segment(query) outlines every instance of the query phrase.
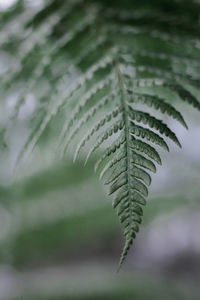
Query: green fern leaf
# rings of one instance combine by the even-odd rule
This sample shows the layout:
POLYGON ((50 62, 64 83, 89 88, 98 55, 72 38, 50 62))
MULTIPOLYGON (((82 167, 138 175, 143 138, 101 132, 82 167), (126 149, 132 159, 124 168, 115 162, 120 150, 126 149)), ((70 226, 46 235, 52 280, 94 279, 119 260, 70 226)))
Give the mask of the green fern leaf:
POLYGON ((187 129, 188 129, 187 125, 183 117, 179 111, 178 111, 171 105, 164 100, 159 97, 154 96, 146 94, 134 93, 133 95, 133 91, 130 90, 129 92, 131 96, 130 98, 130 102, 136 103, 140 103, 148 105, 150 107, 152 107, 156 109, 154 110, 159 110, 162 112, 160 113, 166 114, 177 120, 181 124, 187 129))
POLYGON ((26 153, 32 152, 50 123, 61 116, 61 125, 57 148, 63 156, 73 143, 74 161, 84 149, 86 154, 85 164, 93 153, 100 152, 95 168, 113 196, 113 207, 117 212, 125 238, 125 244, 119 263, 119 269, 124 260, 142 221, 143 210, 148 192, 147 186, 151 185, 151 177, 149 171, 156 173, 156 163, 161 164, 161 158, 155 147, 159 146, 169 151, 168 145, 163 138, 167 137, 180 147, 180 143, 175 133, 160 119, 153 115, 155 111, 173 118, 187 128, 183 115, 175 106, 178 99, 200 110, 200 103, 195 91, 199 91, 200 73, 199 55, 200 55, 198 30, 199 26, 199 18, 196 13, 200 8, 196 0, 186 1, 149 1, 145 3, 139 0, 129 1, 70 0, 66 1, 50 0, 38 11, 33 12, 21 1, 9 12, 1 14, 0 21, 2 34, 0 41, 2 50, 15 60, 1 76, 1 96, 4 102, 9 101, 9 94, 12 90, 19 90, 18 98, 8 125, 1 129, 1 149, 5 143, 4 137, 9 129, 18 122, 20 110, 25 103, 27 95, 31 93, 36 97, 37 107, 31 118, 29 135, 18 156, 18 163, 26 153), (19 22, 19 27, 13 29, 12 22, 19 22), (146 111, 147 106, 153 108, 151 113, 146 111), (142 104, 142 108, 137 111, 137 104, 142 104))

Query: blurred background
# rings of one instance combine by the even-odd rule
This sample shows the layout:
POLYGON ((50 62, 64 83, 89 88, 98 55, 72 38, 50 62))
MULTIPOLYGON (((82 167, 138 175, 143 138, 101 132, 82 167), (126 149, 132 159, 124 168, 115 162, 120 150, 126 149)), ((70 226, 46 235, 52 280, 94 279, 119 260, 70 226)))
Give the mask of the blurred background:
MULTIPOLYGON (((175 122, 167 120, 170 127, 174 129, 182 144, 182 150, 177 149, 170 143, 170 154, 161 153, 163 164, 154 175, 141 229, 120 272, 116 273, 117 265, 124 241, 119 223, 111 204, 111 199, 107 196, 107 192, 94 173, 93 169, 95 157, 85 167, 81 158, 73 165, 71 154, 63 160, 55 159, 55 136, 59 130, 56 126, 58 119, 48 126, 33 153, 19 166, 15 167, 17 154, 30 130, 26 125, 35 109, 35 103, 31 93, 20 111, 18 124, 9 136, 7 144, 1 143, 0 170, 0 300, 33 300, 90 299, 134 299, 191 300, 200 299, 200 236, 199 232, 200 224, 200 121, 199 114, 187 106, 183 108, 183 114, 189 126, 188 132, 175 122)), ((6 122, 6 110, 8 115, 16 100, 16 91, 9 98, 8 105, 0 115, 2 121, 6 122)), ((0 50, 0 59, 1 75, 7 69, 8 57, 0 50)), ((15 0, 0 0, 0 10, 4 11, 14 4, 15 0)), ((32 1, 33 9, 39 9, 44 1, 32 1)))

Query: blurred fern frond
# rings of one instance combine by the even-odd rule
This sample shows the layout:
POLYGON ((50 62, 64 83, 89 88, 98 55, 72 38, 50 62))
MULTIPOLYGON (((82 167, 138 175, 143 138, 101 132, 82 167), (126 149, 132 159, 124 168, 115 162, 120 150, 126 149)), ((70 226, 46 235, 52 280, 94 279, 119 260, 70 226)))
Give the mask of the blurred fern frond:
POLYGON ((20 118, 20 114, 31 95, 34 100, 35 108, 30 119, 30 132, 19 154, 18 159, 31 152, 50 123, 57 116, 62 116, 60 136, 57 141, 59 150, 64 156, 70 144, 79 139, 78 144, 74 148, 74 161, 84 148, 86 152, 86 163, 94 152, 104 147, 94 168, 109 187, 109 194, 115 194, 113 206, 116 210, 123 228, 126 241, 119 265, 123 262, 142 221, 143 210, 151 181, 149 171, 156 172, 156 163, 161 165, 161 157, 154 146, 158 146, 169 152, 166 137, 180 147, 180 143, 174 131, 162 120, 166 114, 187 128, 187 125, 181 113, 175 106, 177 101, 184 101, 200 111, 200 103, 197 97, 200 80, 199 18, 200 6, 197 1, 138 1, 120 1, 76 0, 62 1, 45 1, 40 7, 30 7, 26 1, 19 1, 11 10, 0 14, 1 32, 1 53, 6 56, 7 63, 1 75, 1 95, 4 105, 15 92, 17 98, 8 117, 2 126, 3 145, 5 145, 5 129, 10 130, 20 118), (152 108, 150 114, 147 108, 152 108), (159 113, 159 118, 154 112, 159 113))

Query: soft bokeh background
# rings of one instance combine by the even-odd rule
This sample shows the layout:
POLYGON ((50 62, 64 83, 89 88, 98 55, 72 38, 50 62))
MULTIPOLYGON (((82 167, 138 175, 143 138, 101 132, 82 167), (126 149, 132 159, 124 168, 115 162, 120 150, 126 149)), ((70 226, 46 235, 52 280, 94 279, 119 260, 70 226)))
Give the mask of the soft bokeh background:
MULTIPOLYGON (((85 168, 81 159, 73 165, 70 154, 64 161, 57 159, 55 140, 49 145, 50 136, 55 134, 55 123, 48 127, 32 155, 16 168, 15 163, 18 152, 24 140, 22 136, 28 135, 26 121, 34 111, 34 100, 30 95, 20 113, 20 122, 8 141, 9 151, 1 148, 0 169, 0 300, 25 300, 98 299, 134 299, 191 300, 200 299, 200 237, 199 233, 200 223, 200 130, 200 115, 186 106, 184 116, 191 130, 187 131, 168 119, 170 128, 174 128, 183 146, 182 151, 169 144, 171 151, 166 157, 162 151, 163 165, 154 176, 141 230, 119 274, 116 274, 117 264, 124 241, 117 217, 111 206, 111 201, 106 195, 106 191, 93 171, 94 160, 91 160, 85 168)), ((0 10, 6 9, 13 4, 13 0, 0 0, 0 10)), ((0 52, 1 73, 6 67, 7 61, 5 56, 0 52)), ((15 98, 13 94, 10 100, 8 110, 12 107, 15 98)), ((33 1, 35 6, 42 5, 42 1, 33 1)))

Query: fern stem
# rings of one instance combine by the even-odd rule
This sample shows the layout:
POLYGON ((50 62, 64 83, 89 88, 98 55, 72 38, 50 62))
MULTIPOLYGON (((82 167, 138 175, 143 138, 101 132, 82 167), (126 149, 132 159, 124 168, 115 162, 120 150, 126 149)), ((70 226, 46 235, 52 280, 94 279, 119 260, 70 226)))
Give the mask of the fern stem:
MULTIPOLYGON (((126 97, 126 91, 125 91, 123 78, 119 67, 119 63, 117 58, 115 59, 117 74, 119 83, 121 94, 121 103, 124 116, 125 123, 125 127, 124 127, 126 143, 127 161, 127 178, 128 196, 130 197, 131 176, 130 171, 130 163, 131 163, 130 159, 131 155, 130 150, 130 139, 129 141, 130 135, 129 129, 128 110, 128 106, 125 99, 126 97)), ((122 264, 126 256, 127 249, 126 251, 126 247, 123 250, 119 263, 118 267, 117 272, 119 271, 122 264)), ((127 241, 127 236, 126 238, 126 246, 127 246, 127 242, 129 245, 129 241, 127 241)), ((131 219, 130 211, 130 209, 129 210, 129 219, 131 219)), ((130 208, 130 202, 131 204, 130 200, 128 205, 129 207, 130 208)), ((130 220, 129 224, 131 224, 131 220, 130 220)))

